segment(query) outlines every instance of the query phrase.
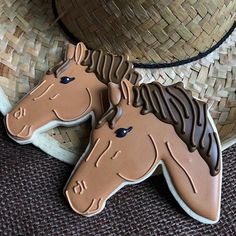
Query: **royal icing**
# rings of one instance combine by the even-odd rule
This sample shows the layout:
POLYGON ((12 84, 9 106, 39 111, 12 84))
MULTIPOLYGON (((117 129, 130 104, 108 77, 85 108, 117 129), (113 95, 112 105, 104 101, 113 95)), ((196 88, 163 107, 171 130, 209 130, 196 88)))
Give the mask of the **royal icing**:
POLYGON ((138 83, 139 79, 139 74, 133 70, 133 66, 126 56, 118 56, 106 53, 100 50, 88 50, 83 43, 79 43, 75 46, 69 43, 64 60, 54 67, 48 70, 41 83, 15 106, 12 111, 6 115, 5 122, 8 133, 11 137, 20 143, 28 143, 32 142, 33 134, 37 132, 44 132, 49 129, 61 125, 72 125, 80 123, 92 113, 94 114, 95 120, 98 119, 106 108, 107 92, 106 87, 109 82, 120 83, 121 79, 126 78, 133 83, 138 83))
POLYGON ((117 191, 125 185, 139 183, 147 178, 161 165, 170 190, 179 204, 190 216, 204 223, 215 223, 219 220, 221 191, 221 150, 217 133, 214 124, 209 116, 206 104, 193 98, 190 91, 185 90, 180 83, 165 87, 158 83, 144 84, 140 86, 134 86, 125 79, 118 90, 114 84, 110 83, 108 87, 111 106, 98 122, 97 127, 93 132, 90 149, 83 159, 78 162, 65 188, 65 194, 73 210, 82 215, 91 216, 100 212, 105 206, 107 200, 117 191))

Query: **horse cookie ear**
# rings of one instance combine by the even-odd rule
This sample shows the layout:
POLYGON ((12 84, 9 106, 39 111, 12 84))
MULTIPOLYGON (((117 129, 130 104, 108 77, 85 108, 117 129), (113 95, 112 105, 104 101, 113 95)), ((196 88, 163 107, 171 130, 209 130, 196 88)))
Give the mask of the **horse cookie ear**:
POLYGON ((80 42, 76 45, 75 54, 75 60, 77 64, 81 63, 85 56, 85 53, 87 49, 85 45, 83 44, 85 43, 80 42))
POLYGON ((112 82, 109 82, 108 85, 108 98, 110 103, 110 107, 112 105, 114 106, 118 104, 119 104, 119 103, 121 99, 121 94, 122 96, 119 85, 112 82))
POLYGON ((68 45, 67 43, 67 48, 65 56, 66 57, 65 60, 68 59, 72 59, 74 57, 75 49, 75 45, 69 43, 68 45))

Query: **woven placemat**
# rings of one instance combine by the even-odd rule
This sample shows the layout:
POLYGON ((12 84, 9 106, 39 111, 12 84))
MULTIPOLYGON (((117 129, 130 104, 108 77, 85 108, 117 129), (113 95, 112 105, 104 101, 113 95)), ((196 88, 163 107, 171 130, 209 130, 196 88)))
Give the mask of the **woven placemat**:
MULTIPOLYGON (((68 41, 63 32, 56 23, 52 10, 52 2, 49 0, 39 1, 17 0, 0 0, 0 40, 0 110, 4 115, 8 109, 32 89, 41 79, 47 69, 54 65, 63 58, 65 45, 68 41), (2 103, 6 105, 1 107, 2 103)), ((235 78, 236 74, 235 69, 235 45, 236 39, 234 31, 228 39, 222 44, 220 48, 205 58, 196 62, 179 67, 156 70, 138 70, 144 77, 145 83, 155 80, 165 84, 169 84, 182 80, 187 87, 193 91, 195 96, 202 98, 211 105, 212 103, 211 113, 219 131, 224 147, 231 145, 234 141, 236 131, 235 126, 236 113, 235 108, 236 104, 235 97, 235 78)), ((72 128, 59 127, 37 136, 33 144, 37 146, 50 155, 73 165, 83 152, 88 143, 90 128, 90 123, 86 123, 72 128)))
POLYGON ((36 149, 32 145, 20 146, 10 140, 7 136, 3 126, 2 118, 0 116, 0 148, 1 152, 0 163, 0 235, 64 235, 68 236, 73 235, 164 235, 205 235, 209 236, 214 235, 223 235, 232 236, 236 234, 236 189, 235 185, 236 173, 236 145, 223 152, 223 173, 222 208, 220 221, 214 225, 204 225, 192 219, 179 207, 169 191, 163 177, 153 177, 137 185, 129 186, 122 189, 118 192, 107 202, 107 206, 101 213, 96 216, 88 218, 80 216, 74 213, 63 196, 62 190, 73 168, 53 158, 48 158, 47 155, 36 149))

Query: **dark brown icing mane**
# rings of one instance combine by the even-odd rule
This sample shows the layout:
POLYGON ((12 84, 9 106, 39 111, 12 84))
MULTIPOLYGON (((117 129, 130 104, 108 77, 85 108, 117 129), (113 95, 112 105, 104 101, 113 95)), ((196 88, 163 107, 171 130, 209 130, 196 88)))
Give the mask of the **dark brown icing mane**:
POLYGON ((98 122, 97 124, 97 128, 101 127, 104 123, 108 122, 110 127, 111 128, 113 129, 115 124, 118 120, 122 114, 122 109, 120 105, 119 104, 115 106, 107 111, 103 116, 98 122))
POLYGON ((118 84, 120 83, 122 79, 126 79, 130 81, 133 85, 138 84, 138 83, 140 79, 140 74, 133 70, 133 64, 127 60, 127 58, 123 55, 117 56, 119 55, 115 55, 108 53, 104 53, 103 51, 99 50, 87 50, 85 59, 83 60, 81 64, 88 67, 86 71, 90 73, 91 72, 95 73, 97 77, 102 83, 107 84, 111 82, 118 84))
POLYGON ((46 73, 46 74, 51 75, 49 74, 54 74, 56 78, 68 68, 71 61, 71 59, 64 59, 66 60, 62 61, 57 65, 49 69, 46 73))
MULTIPOLYGON (((133 91, 134 99, 133 106, 137 107, 141 107, 141 114, 144 115, 152 112, 158 119, 173 126, 177 134, 186 144, 190 152, 197 150, 209 167, 211 175, 214 176, 218 174, 220 170, 220 150, 219 141, 216 132, 215 133, 209 120, 207 112, 207 104, 193 98, 190 91, 184 89, 182 83, 178 83, 170 86, 164 86, 156 82, 149 84, 143 84, 139 86, 134 86, 133 91)), ((117 109, 117 106, 107 112, 98 123, 99 127, 107 121, 112 129, 116 121, 118 120, 122 113, 121 108, 117 109)))
MULTIPOLYGON (((133 64, 127 60, 127 58, 123 55, 117 56, 119 55, 114 55, 109 53, 105 53, 101 50, 86 50, 86 54, 85 59, 80 64, 87 67, 86 71, 89 73, 95 73, 97 77, 102 83, 107 84, 111 82, 118 84, 125 78, 135 85, 139 82, 141 78, 139 74, 133 68, 133 64)), ((66 59, 57 65, 47 71, 47 74, 53 74, 57 77, 68 68, 70 63, 73 59, 66 59)))

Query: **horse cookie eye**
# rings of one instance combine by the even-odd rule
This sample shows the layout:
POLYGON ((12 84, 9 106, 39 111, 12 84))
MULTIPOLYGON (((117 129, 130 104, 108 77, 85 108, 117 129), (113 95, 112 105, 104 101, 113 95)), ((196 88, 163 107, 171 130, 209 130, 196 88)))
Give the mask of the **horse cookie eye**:
POLYGON ((76 78, 72 77, 64 76, 62 78, 61 76, 61 81, 59 81, 63 84, 66 84, 74 80, 76 78))
POLYGON ((127 128, 120 128, 115 131, 116 134, 116 138, 117 137, 121 138, 126 136, 133 128, 131 127, 127 128))

